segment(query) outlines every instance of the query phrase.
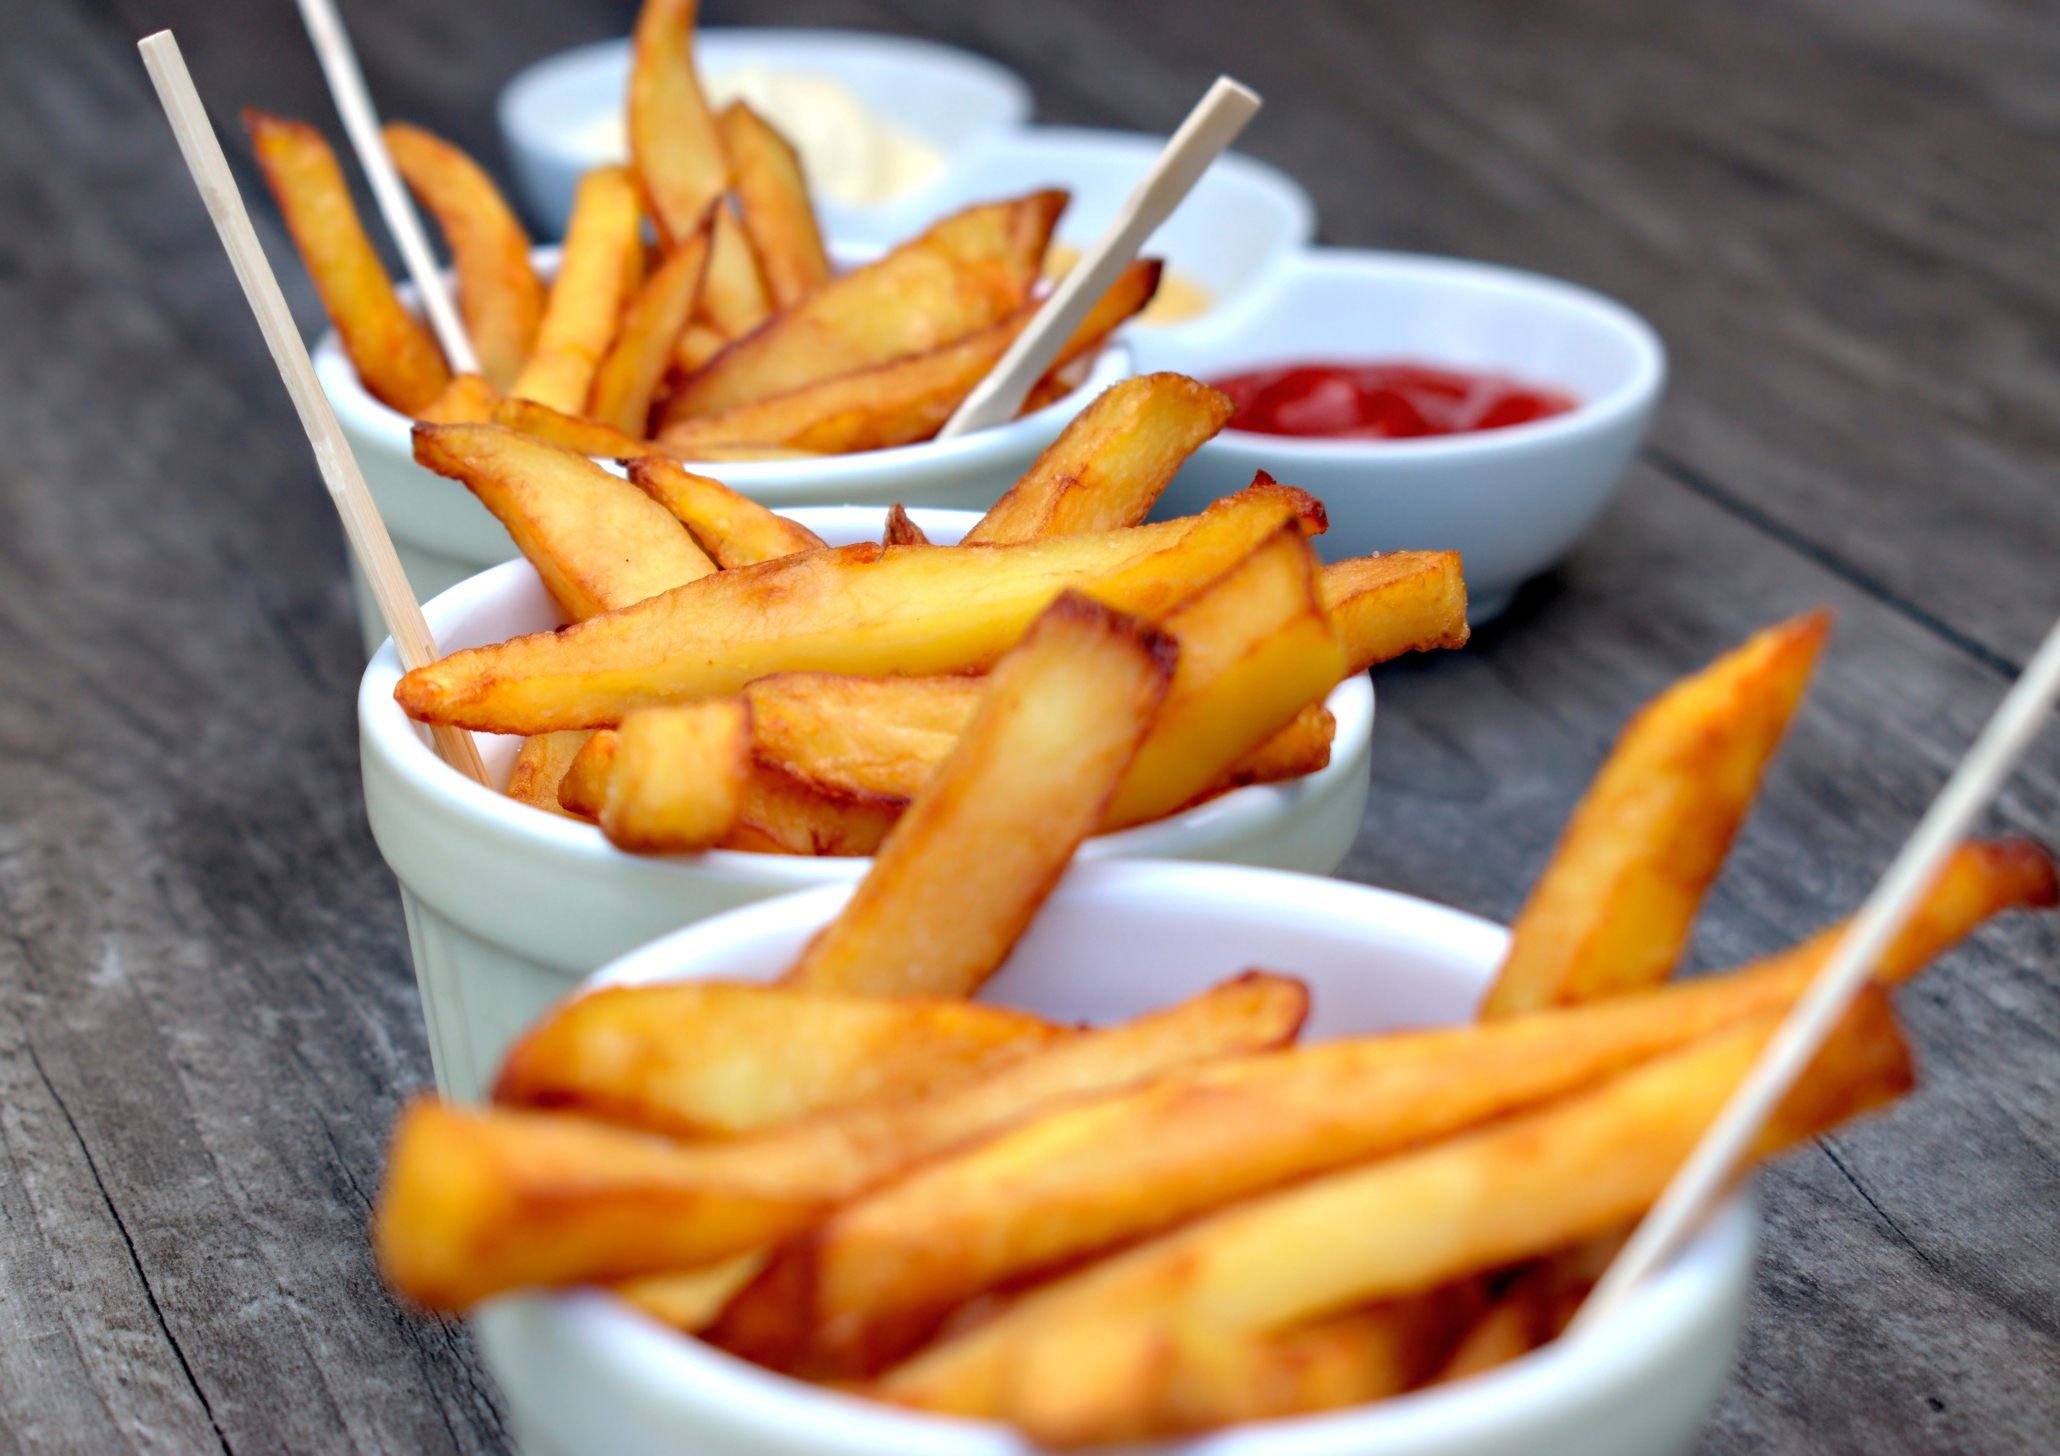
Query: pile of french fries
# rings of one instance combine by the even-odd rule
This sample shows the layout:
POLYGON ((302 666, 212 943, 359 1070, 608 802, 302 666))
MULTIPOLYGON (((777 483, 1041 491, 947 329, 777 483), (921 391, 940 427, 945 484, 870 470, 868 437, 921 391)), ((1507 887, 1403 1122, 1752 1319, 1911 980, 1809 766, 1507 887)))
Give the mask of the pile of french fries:
MULTIPOLYGON (((663 456, 700 461, 780 459, 880 449, 930 439, 1029 321, 1065 193, 1050 190, 966 208, 849 275, 834 276, 795 149, 742 100, 712 114, 697 79, 693 54, 694 0, 647 0, 637 23, 627 105, 632 165, 594 169, 579 182, 558 273, 548 285, 533 270, 529 237, 489 175, 459 148, 415 126, 389 125, 384 134, 398 172, 443 233, 453 261, 460 312, 478 357, 479 373, 455 375, 433 336, 402 302, 362 225, 333 152, 313 127, 252 111, 244 116, 262 169, 359 379, 376 399, 416 419, 444 423, 498 423, 597 457, 663 456)), ((1041 408, 1079 384, 1108 336, 1153 300, 1162 272, 1155 260, 1128 267, 1065 345, 1023 408, 1041 408)))
MULTIPOLYGON (((883 543, 830 547, 801 526, 667 457, 630 458, 622 475, 561 446, 494 424, 418 424, 415 456, 427 468, 462 481, 507 527, 572 626, 452 654, 403 678, 395 696, 419 720, 525 737, 507 791, 526 804, 594 821, 620 848, 681 854, 716 847, 799 854, 864 855, 876 851, 962 736, 992 688, 987 674, 1062 591, 1074 590, 1153 625, 1175 665, 1135 754, 1098 813, 1096 828, 1115 830, 1159 819, 1234 787, 1301 776, 1328 765, 1335 724, 1323 701, 1339 681, 1404 652, 1461 645, 1467 636, 1462 566, 1455 552, 1399 552, 1320 565, 1307 539, 1325 526, 1321 503, 1265 476, 1197 516, 1140 525, 1181 462, 1228 418, 1224 396, 1181 375, 1158 374, 1123 380, 1090 403, 957 545, 931 545, 904 511, 889 513, 883 543)), ((1050 743, 1026 748, 1022 771, 1069 746, 1081 731, 1055 718, 1050 743)))
MULTIPOLYGON (((426 1309, 456 1313, 510 1290, 602 1285, 651 1318, 769 1369, 918 1410, 1005 1421, 1055 1448, 1148 1439, 1363 1403, 1493 1368, 1556 1336, 1626 1229, 1654 1199, 1827 955, 1837 929, 1729 973, 1666 984, 1817 657, 1828 623, 1811 617, 1773 627, 1669 690, 1634 718, 1593 783, 1519 917, 1476 1024, 1296 1045, 1309 995, 1291 975, 1253 971, 1122 1025, 1077 1028, 969 1000, 1004 961, 1073 853, 1131 781, 1181 683, 1187 639, 1069 586, 1004 653, 845 909, 772 985, 695 982, 603 990, 557 1007, 509 1051, 488 1108, 420 1100, 400 1118, 373 1227, 378 1262, 392 1289, 426 1309)), ((1761 1141, 1768 1155, 1895 1098, 1912 1083, 1887 991, 1999 910, 2056 903, 2055 861, 2035 843, 1963 845, 1761 1141)), ((572 673, 556 667, 532 675, 438 674, 453 700, 535 712, 572 673)), ((661 732, 712 740, 739 733, 751 707, 719 697, 674 709, 661 732)), ((644 692, 635 633, 615 632, 602 696, 644 692)), ((1297 556, 1277 524, 1238 570, 1297 556)), ((668 669, 676 682, 724 673, 699 652, 668 669)), ((619 775, 634 748, 628 719, 616 748, 619 775)), ((1103 545, 1120 575, 1139 559, 1103 545)))

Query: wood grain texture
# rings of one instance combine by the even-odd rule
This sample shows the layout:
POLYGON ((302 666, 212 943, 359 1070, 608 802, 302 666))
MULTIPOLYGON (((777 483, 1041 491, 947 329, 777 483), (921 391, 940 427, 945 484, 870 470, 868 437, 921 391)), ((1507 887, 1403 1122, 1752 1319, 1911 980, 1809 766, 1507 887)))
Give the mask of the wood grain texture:
MULTIPOLYGON (((1052 3, 1033 7, 885 0, 710 0, 708 21, 898 28, 987 51, 1032 79, 1044 120, 1164 129, 1226 64, 1269 98, 1242 147, 1292 170, 1315 194, 1329 241, 1462 253, 1560 273, 1625 297, 1667 334, 1676 374, 1651 447, 1595 535, 1465 652, 1383 670, 1376 794, 1349 875, 1509 916, 1624 714, 1670 679, 1780 614, 1827 600, 1842 618, 1818 686, 1698 930, 1698 961, 1717 965, 1778 945, 1857 903, 2055 608, 2060 425, 2055 189, 2060 37, 2047 16, 1995 0, 1757 0, 1727 8, 1555 3, 1052 3)), ((359 664, 338 536, 289 408, 133 57, 138 34, 173 24, 248 188, 254 180, 232 118, 247 103, 334 123, 293 8, 260 0, 45 0, 0 11, 0 462, 0 1451, 508 1450, 498 1403, 462 1329, 404 1316, 377 1290, 362 1233, 391 1111, 429 1072, 396 899, 359 809, 352 699, 359 664)), ((2052 922, 1998 925, 1903 997, 1926 1084, 1905 1107, 1786 1162, 1759 1185, 1769 1227, 1742 1357, 1703 1451, 2007 1452, 2043 1449, 2060 1426, 2060 973, 2052 922)), ((500 161, 490 102, 503 80, 536 54, 628 29, 630 4, 350 2, 346 14, 380 106, 500 161)), ((2053 834, 2060 815, 2060 743, 2048 739, 1995 815, 1998 827, 2053 834)), ((305 327, 320 317, 267 208, 258 223, 305 327)))

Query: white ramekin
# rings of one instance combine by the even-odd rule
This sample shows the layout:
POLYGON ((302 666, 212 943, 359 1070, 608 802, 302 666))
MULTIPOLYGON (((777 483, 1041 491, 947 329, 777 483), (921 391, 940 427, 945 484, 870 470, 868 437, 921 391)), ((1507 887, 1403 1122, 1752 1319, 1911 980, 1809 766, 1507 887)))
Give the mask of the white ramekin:
MULTIPOLYGON (((1303 976, 1314 991, 1311 1039, 1468 1019, 1507 942, 1502 927, 1422 900, 1352 884, 1247 868, 1139 861, 1082 865, 1071 871, 983 998, 1063 1019, 1112 1020, 1168 1003, 1253 965, 1303 976)), ((1486 1376, 1358 1409, 1251 1425, 1193 1441, 1124 1450, 1196 1456, 1658 1456, 1683 1450, 1715 1401, 1730 1364, 1750 1280, 1755 1223, 1747 1203, 1736 1201, 1605 1327, 1567 1337, 1486 1376)), ((606 1294, 507 1296, 475 1317, 481 1349, 502 1390, 524 1456, 606 1451, 615 1456, 1030 1456, 1028 1442, 995 1425, 921 1416, 801 1384, 756 1368, 646 1320, 606 1294)), ((834 887, 733 912, 666 938, 606 968, 592 984, 698 978, 768 979, 789 964, 809 935, 837 911, 849 887, 834 887)))
MULTIPOLYGON (((783 512, 801 506, 854 504, 926 506, 985 511, 1094 395, 1131 373, 1129 349, 1120 339, 1102 350, 1086 380, 1070 394, 1018 420, 963 436, 855 454, 783 461, 725 462, 707 470, 743 494, 783 512)), ((493 565, 514 559, 518 553, 503 527, 462 484, 429 471, 413 460, 412 420, 369 395, 331 331, 314 349, 315 369, 367 481, 418 600, 426 600, 493 565)), ((353 561, 352 582, 368 653, 387 635, 353 561)), ((877 253, 877 248, 837 248, 838 261, 849 265, 877 253)), ((535 256, 540 272, 554 274, 559 250, 540 247, 535 256)))
MULTIPOLYGON (((400 885, 438 1086, 452 1095, 473 1096, 485 1087, 507 1043, 540 1012, 599 966, 666 932, 735 907, 799 889, 854 882, 870 861, 725 851, 662 858, 619 852, 594 827, 534 809, 463 778, 434 755, 424 734, 392 700, 401 667, 389 641, 368 664, 359 693, 362 768, 368 816, 376 841, 400 885)), ((1370 680, 1362 674, 1341 684, 1327 700, 1338 724, 1329 767, 1299 780, 1237 789, 1185 813, 1088 841, 1082 856, 1202 859, 1328 873, 1344 860, 1359 832, 1369 788, 1374 701, 1370 680)), ((519 560, 482 573, 437 597, 425 608, 432 631, 443 650, 494 642, 562 622, 531 567, 519 560)), ((834 544, 879 539, 884 514, 875 507, 796 510, 794 517, 834 544)), ((936 541, 954 541, 975 521, 970 513, 917 511, 914 518, 936 541)), ((505 781, 518 739, 476 734, 494 782, 505 781)))
POLYGON ((1633 311, 1593 291, 1536 274, 1448 258, 1315 248, 1291 257, 1236 306, 1175 329, 1139 330, 1132 334, 1139 370, 1176 370, 1206 380, 1277 363, 1404 360, 1500 373, 1574 394, 1576 409, 1535 423, 1463 435, 1382 441, 1307 439, 1226 429, 1191 456, 1159 504, 1163 514, 1187 513, 1265 468, 1325 501, 1331 528, 1316 544, 1329 560, 1394 549, 1456 549, 1464 556, 1473 622, 1487 621, 1505 609, 1518 586, 1560 560, 1597 518, 1624 474, 1660 395, 1665 375, 1665 351, 1653 330, 1633 311))

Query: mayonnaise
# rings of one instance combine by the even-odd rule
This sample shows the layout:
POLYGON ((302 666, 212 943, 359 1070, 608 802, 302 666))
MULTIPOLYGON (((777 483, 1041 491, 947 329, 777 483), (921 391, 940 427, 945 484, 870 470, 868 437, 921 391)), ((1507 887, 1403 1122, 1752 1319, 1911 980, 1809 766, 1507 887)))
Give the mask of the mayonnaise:
MULTIPOLYGON (((769 122, 798 150, 810 188, 831 200, 851 207, 888 202, 928 184, 942 172, 945 160, 937 149, 880 116, 843 84, 822 75, 749 66, 704 77, 704 93, 711 108, 719 109, 740 98, 769 122)), ((593 118, 573 133, 574 144, 598 165, 627 159, 626 121, 619 112, 593 118)))

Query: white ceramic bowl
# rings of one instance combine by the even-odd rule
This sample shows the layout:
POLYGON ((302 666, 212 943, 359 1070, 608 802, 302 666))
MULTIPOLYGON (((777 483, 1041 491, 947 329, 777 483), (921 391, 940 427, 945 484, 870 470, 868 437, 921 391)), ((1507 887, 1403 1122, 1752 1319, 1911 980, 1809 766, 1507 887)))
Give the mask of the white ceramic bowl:
MULTIPOLYGON (((985 511, 1094 395, 1131 373, 1129 348, 1121 337, 1103 349, 1083 384, 1062 398, 1016 421, 957 437, 847 455, 787 461, 727 462, 707 468, 727 484, 781 512, 812 505, 864 504, 942 507, 985 511)), ((485 569, 519 555, 503 527, 462 484, 428 471, 413 460, 412 420, 367 393, 332 330, 314 349, 315 369, 355 454, 418 600, 425 600, 485 569)), ((353 561, 353 587, 368 653, 384 639, 386 630, 353 561)), ((873 254, 872 248, 838 248, 839 260, 849 266, 873 254)), ((539 270, 554 274, 559 250, 549 247, 536 253, 539 270)))
MULTIPOLYGON (((704 28, 695 35, 696 63, 706 78, 747 67, 815 75, 838 81, 879 116, 940 153, 947 166, 954 154, 979 135, 1026 123, 1033 105, 1028 86, 1017 74, 986 58, 952 47, 910 38, 858 31, 704 28)), ((593 166, 624 160, 620 133, 608 134, 622 113, 631 48, 627 39, 586 45, 545 59, 521 71, 504 89, 496 106, 501 132, 523 202, 549 237, 563 236, 577 177, 593 166)), ((827 232, 838 237, 879 236, 871 223, 877 207, 842 205, 818 194, 817 207, 827 232)))
POLYGON ((1159 505, 1175 515, 1244 485, 1260 467, 1324 500, 1331 529, 1315 543, 1328 559, 1393 549, 1458 549, 1465 558, 1472 621, 1482 623, 1505 609, 1516 588, 1563 557, 1597 517, 1626 471, 1663 387, 1666 355, 1654 330, 1627 308, 1589 290, 1526 272, 1463 261, 1392 253, 1315 249, 1299 254, 1238 306, 1178 328, 1133 333, 1139 370, 1175 369, 1206 380, 1273 364, 1304 361, 1404 360, 1501 373, 1571 393, 1579 403, 1568 413, 1525 425, 1455 436, 1379 441, 1305 439, 1227 429, 1190 458, 1159 505))
MULTIPOLYGON (((1345 883, 1243 868, 1131 861, 1076 866, 983 997, 1063 1019, 1106 1021, 1169 1003, 1252 965, 1302 975, 1313 989, 1312 1039, 1468 1019, 1504 948, 1503 928, 1421 900, 1345 883)), ((1206 1456, 1650 1456, 1682 1451, 1718 1395, 1736 1339, 1753 1256, 1754 1220, 1744 1202, 1734 1203, 1604 1329, 1570 1337, 1467 1383, 1349 1411, 1261 1424, 1151 1450, 1206 1456)), ((480 1311, 475 1328, 526 1456, 606 1451, 615 1456, 1027 1456, 1025 1441, 994 1425, 927 1417, 812 1388, 760 1370, 647 1321, 608 1295, 505 1297, 480 1311)), ((836 913, 849 887, 836 887, 743 909, 668 937, 606 968, 593 984, 703 978, 769 979, 787 966, 811 933, 836 913)))
MULTIPOLYGON (((392 698, 401 668, 390 641, 374 657, 362 679, 358 705, 366 808, 375 839, 400 885, 438 1085, 455 1096, 482 1091, 510 1038, 594 969, 659 935, 740 905, 804 888, 854 882, 870 861, 725 851, 665 858, 620 852, 595 827, 541 812, 472 782, 445 766, 392 698)), ((1363 675, 1343 682, 1327 700, 1338 725, 1329 767, 1296 781, 1242 788, 1170 818, 1089 840, 1081 856, 1192 858, 1328 873, 1341 863, 1359 832, 1369 788, 1374 702, 1370 680, 1363 675)), ((428 603, 425 614, 440 647, 450 650, 556 626, 563 620, 531 568, 518 560, 473 577, 428 603)), ((879 539, 884 518, 879 509, 846 507, 796 511, 796 518, 833 544, 879 539)), ((916 511, 915 520, 939 542, 955 541, 977 519, 971 513, 916 511)), ((476 734, 494 783, 505 782, 518 739, 476 734)))

